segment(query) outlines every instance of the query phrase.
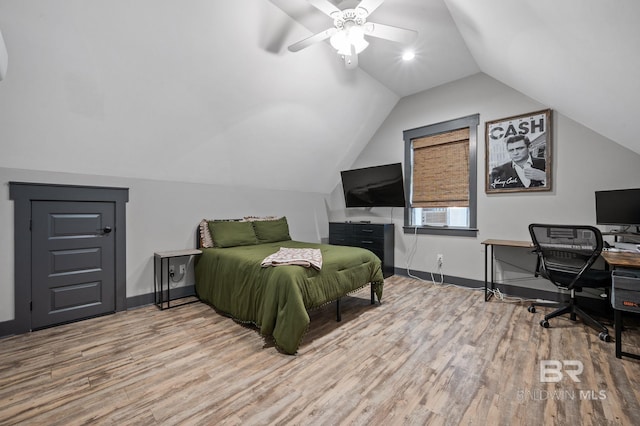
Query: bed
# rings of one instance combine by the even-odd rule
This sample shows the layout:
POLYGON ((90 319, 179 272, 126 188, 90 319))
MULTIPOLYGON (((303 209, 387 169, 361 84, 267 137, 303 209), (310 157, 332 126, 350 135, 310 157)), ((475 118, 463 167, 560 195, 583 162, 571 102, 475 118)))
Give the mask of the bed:
POLYGON ((366 286, 371 285, 371 299, 374 304, 374 295, 381 301, 383 286, 383 277, 380 259, 370 251, 359 248, 294 241, 290 239, 286 217, 273 220, 233 221, 206 221, 206 226, 201 225, 199 243, 202 254, 195 265, 196 291, 199 299, 211 305, 219 312, 231 317, 237 322, 254 324, 263 336, 271 336, 278 349, 287 354, 295 354, 310 322, 308 311, 325 305, 366 286), (319 250, 322 256, 322 264, 320 269, 295 265, 279 266, 262 266, 263 261, 282 248, 319 250), (209 229, 211 242, 207 242, 204 233, 209 229))

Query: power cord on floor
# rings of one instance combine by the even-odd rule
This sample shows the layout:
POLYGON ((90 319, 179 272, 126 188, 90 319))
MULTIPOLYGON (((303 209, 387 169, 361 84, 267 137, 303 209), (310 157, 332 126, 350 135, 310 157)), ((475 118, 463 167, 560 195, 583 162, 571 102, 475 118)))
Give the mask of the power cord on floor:
MULTIPOLYGON (((509 296, 501 292, 499 288, 493 289, 487 289, 487 292, 493 294, 496 299, 508 303, 522 303, 527 302, 531 303, 540 302, 542 301, 539 299, 535 299, 525 298, 514 296, 509 296)), ((484 287, 469 287, 450 284, 449 285, 464 289, 471 290, 480 291, 484 291, 484 287)))
MULTIPOLYGON (((493 294, 496 299, 506 303, 531 303, 540 302, 540 299, 536 299, 524 298, 513 296, 509 296, 500 291, 498 288, 493 289, 487 289, 487 292, 493 294)), ((479 291, 485 291, 484 287, 470 287, 454 284, 446 284, 442 285, 439 285, 438 288, 454 287, 466 290, 479 291)))
MULTIPOLYGON (((433 272, 430 271, 431 281, 422 278, 411 273, 410 265, 417 250, 417 227, 414 227, 414 243, 409 252, 407 258, 406 268, 407 276, 422 282, 430 283, 435 287, 442 288, 451 287, 455 287, 467 290, 480 291, 484 291, 485 287, 470 287, 453 284, 444 284, 444 275, 442 271, 442 264, 439 260, 438 269, 440 277, 440 281, 436 283, 433 272)), ((508 296, 503 293, 497 288, 493 289, 487 289, 487 291, 493 294, 496 298, 498 300, 509 303, 519 303, 528 302, 533 303, 538 302, 541 300, 535 299, 522 298, 513 296, 508 296)))
MULTIPOLYGON (((423 282, 429 282, 429 281, 417 276, 413 275, 410 269, 410 265, 417 250, 417 227, 414 227, 414 243, 409 253, 408 252, 406 267, 407 275, 412 278, 416 279, 423 282)), ((438 270, 440 277, 440 282, 436 282, 434 276, 433 272, 430 272, 431 280, 432 285, 442 285, 444 281, 444 275, 442 271, 442 265, 443 264, 439 263, 438 270)))

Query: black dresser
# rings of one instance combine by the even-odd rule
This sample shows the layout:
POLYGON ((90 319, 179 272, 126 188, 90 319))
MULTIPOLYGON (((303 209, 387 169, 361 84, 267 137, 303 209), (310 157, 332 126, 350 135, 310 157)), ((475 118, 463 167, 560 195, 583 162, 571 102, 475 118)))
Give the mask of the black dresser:
POLYGON ((394 274, 394 224, 390 223, 382 224, 354 222, 329 222, 329 244, 359 247, 368 249, 378 256, 382 262, 383 275, 386 278, 394 274))

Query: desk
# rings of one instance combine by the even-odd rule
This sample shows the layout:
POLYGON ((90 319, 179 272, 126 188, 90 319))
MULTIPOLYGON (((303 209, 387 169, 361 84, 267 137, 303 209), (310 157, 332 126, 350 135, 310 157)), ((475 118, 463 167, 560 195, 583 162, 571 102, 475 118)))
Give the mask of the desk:
MULTIPOLYGON (((613 269, 620 267, 635 269, 640 269, 640 253, 624 252, 617 252, 603 251, 601 255, 609 266, 613 269)), ((636 359, 640 359, 640 355, 631 353, 623 352, 621 346, 622 316, 622 311, 614 307, 614 319, 615 335, 616 357, 621 359, 623 355, 629 357, 636 359)))
POLYGON ((485 266, 484 283, 485 301, 488 301, 494 293, 495 288, 494 275, 494 264, 495 262, 493 246, 499 246, 523 248, 534 248, 532 241, 505 240, 493 239, 486 239, 481 244, 485 245, 485 266), (491 265, 491 269, 490 292, 488 286, 488 272, 487 268, 489 261, 488 253, 489 249, 491 253, 491 257, 490 261, 491 265))
MULTIPOLYGON (((500 246, 522 248, 534 248, 533 242, 528 241, 488 239, 480 243, 485 245, 485 280, 484 278, 485 301, 488 301, 491 297, 495 288, 494 275, 494 265, 495 261, 493 249, 494 246, 500 246), (490 261, 491 265, 491 278, 489 282, 488 274, 488 265, 490 261), (489 260, 489 249, 490 253, 491 259, 489 260)), ((611 269, 622 268, 640 269, 640 253, 602 251, 601 256, 611 269)), ((614 308, 614 318, 616 354, 617 359, 625 356, 640 360, 640 355, 624 352, 621 351, 622 311, 614 308)))
POLYGON ((603 250, 604 251, 600 254, 610 267, 624 267, 634 269, 640 269, 640 253, 626 252, 615 252, 603 250))

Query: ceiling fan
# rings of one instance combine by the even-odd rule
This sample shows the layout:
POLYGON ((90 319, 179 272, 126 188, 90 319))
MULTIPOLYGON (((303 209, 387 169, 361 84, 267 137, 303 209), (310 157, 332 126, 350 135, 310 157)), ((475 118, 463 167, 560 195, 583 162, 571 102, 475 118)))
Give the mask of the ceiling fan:
POLYGON ((334 27, 325 30, 300 41, 289 46, 288 51, 297 52, 315 43, 329 39, 332 46, 336 49, 339 56, 344 59, 346 67, 351 69, 358 66, 358 55, 370 44, 365 40, 365 35, 388 40, 405 44, 411 43, 418 35, 417 31, 366 21, 369 15, 381 5, 384 0, 363 0, 359 2, 346 0, 340 4, 345 8, 340 9, 328 0, 307 0, 310 4, 333 19, 334 27))

